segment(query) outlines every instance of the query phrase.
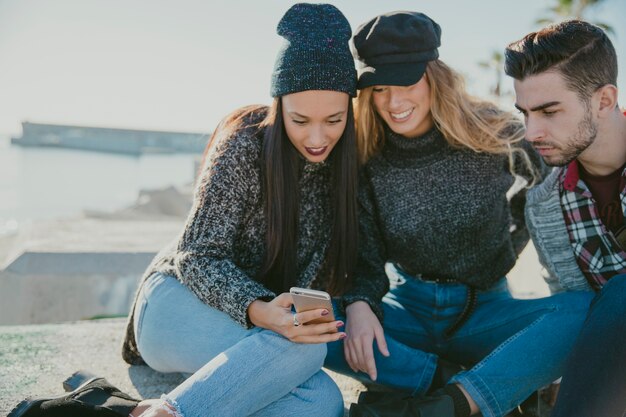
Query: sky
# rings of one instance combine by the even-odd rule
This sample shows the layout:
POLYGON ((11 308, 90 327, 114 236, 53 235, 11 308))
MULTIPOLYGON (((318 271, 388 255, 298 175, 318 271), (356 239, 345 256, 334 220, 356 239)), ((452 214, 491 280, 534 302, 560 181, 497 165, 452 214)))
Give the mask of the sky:
MULTIPOLYGON (((22 121, 111 127, 198 132, 210 132, 221 118, 233 109, 246 104, 270 102, 269 85, 275 57, 282 40, 274 31, 283 13, 295 2, 279 0, 244 0, 225 2, 206 0, 0 0, 0 135, 20 135, 22 121)), ((478 62, 488 60, 494 50, 502 51, 507 44, 538 28, 533 21, 546 15, 550 0, 476 0, 472 1, 452 0, 347 0, 333 2, 346 16, 354 29, 378 14, 396 10, 411 10, 425 12, 442 26, 441 59, 465 75, 471 92, 485 97, 495 76, 479 66, 478 62)), ((607 22, 617 30, 613 38, 622 71, 618 80, 621 107, 626 106, 626 4, 626 0, 608 0, 586 18, 607 22)), ((506 79, 504 90, 512 91, 512 82, 506 79)))

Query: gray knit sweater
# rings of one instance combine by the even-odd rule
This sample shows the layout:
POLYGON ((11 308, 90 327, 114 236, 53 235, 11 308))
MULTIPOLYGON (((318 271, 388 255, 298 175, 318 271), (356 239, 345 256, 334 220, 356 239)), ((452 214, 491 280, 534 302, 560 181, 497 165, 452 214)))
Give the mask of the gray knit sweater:
MULTIPOLYGON (((387 130, 385 144, 381 152, 369 160, 364 168, 359 187, 360 216, 359 257, 354 289, 345 296, 344 305, 362 299, 371 305, 382 298, 389 286, 384 267, 386 262, 398 263, 412 271, 417 271, 424 277, 450 278, 480 289, 486 289, 509 272, 529 238, 524 220, 525 188, 508 201, 506 194, 514 182, 514 177, 510 174, 508 156, 482 153, 450 147, 440 132, 434 128, 421 137, 408 139, 387 130)), ((526 142, 522 141, 520 146, 525 148, 535 166, 541 166, 542 175, 548 174, 539 156, 526 142)), ((529 179, 531 174, 518 162, 516 172, 529 179)))
MULTIPOLYGON (((245 328, 253 327, 247 315, 247 307, 257 299, 271 300, 275 294, 254 279, 263 262, 266 225, 264 217, 260 162, 264 130, 254 126, 264 119, 266 111, 250 116, 242 128, 230 135, 218 134, 214 140, 213 151, 209 154, 196 190, 193 205, 181 236, 174 244, 157 255, 143 277, 141 283, 150 275, 157 272, 173 276, 186 286, 206 305, 224 311, 245 328)), ((303 160, 299 178, 300 196, 297 261, 298 274, 297 286, 323 288, 323 280, 316 280, 321 269, 330 237, 330 168, 328 162, 313 164, 303 160)), ((142 363, 135 340, 133 327, 134 305, 130 312, 122 358, 132 364, 142 363)))

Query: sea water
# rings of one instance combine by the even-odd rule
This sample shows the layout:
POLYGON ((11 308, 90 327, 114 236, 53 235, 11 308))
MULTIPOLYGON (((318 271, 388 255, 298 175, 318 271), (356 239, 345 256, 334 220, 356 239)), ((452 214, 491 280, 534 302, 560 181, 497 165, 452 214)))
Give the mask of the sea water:
POLYGON ((199 155, 181 154, 154 154, 137 157, 66 149, 21 147, 10 143, 10 137, 0 137, 0 236, 15 233, 23 222, 78 215, 85 209, 110 211, 126 207, 135 201, 140 190, 184 185, 194 180, 194 160, 199 155))

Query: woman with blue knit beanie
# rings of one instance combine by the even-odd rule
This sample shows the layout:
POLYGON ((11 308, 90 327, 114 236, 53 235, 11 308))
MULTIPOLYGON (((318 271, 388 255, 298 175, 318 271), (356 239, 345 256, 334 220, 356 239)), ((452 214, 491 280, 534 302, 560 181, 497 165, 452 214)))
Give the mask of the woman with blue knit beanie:
POLYGON ((441 27, 428 16, 415 12, 394 12, 375 17, 357 29, 353 41, 360 68, 356 109, 357 137, 364 167, 359 186, 359 255, 353 288, 345 295, 347 340, 329 345, 327 366, 341 372, 355 371, 356 375, 415 395, 366 394, 351 410, 351 417, 413 416, 464 417, 480 413, 485 417, 503 417, 535 391, 557 379, 584 321, 592 294, 580 292, 529 300, 512 299, 505 277, 530 238, 524 222, 525 188, 511 197, 510 191, 517 175, 532 183, 540 181, 547 172, 539 156, 525 139, 522 120, 490 103, 471 96, 465 90, 461 76, 439 59, 441 27))
POLYGON ((180 238, 156 257, 144 275, 131 312, 122 357, 131 364, 145 364, 158 371, 194 374, 162 399, 139 403, 98 377, 62 398, 24 401, 9 416, 14 417, 55 416, 176 416, 193 417, 216 416, 343 416, 342 394, 330 377, 321 370, 327 352, 326 343, 345 339, 341 321, 310 323, 331 313, 322 308, 293 314, 290 286, 318 288, 339 296, 349 286, 356 257, 356 217, 357 149, 351 98, 356 95, 356 72, 348 43, 352 33, 348 22, 339 10, 328 4, 296 4, 285 13, 276 30, 286 40, 277 58, 271 84, 272 106, 247 106, 227 116, 216 129, 208 145, 191 212, 180 238))

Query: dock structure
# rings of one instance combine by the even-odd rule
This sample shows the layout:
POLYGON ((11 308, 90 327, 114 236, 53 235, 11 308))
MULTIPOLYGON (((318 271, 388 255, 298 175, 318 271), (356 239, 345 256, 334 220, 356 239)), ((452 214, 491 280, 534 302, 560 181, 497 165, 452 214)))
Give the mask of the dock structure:
POLYGON ((137 156, 145 154, 158 153, 201 153, 204 148, 209 137, 209 133, 194 133, 110 128, 49 124, 22 122, 22 137, 11 137, 11 143, 16 145, 32 147, 49 147, 124 154, 137 156))

